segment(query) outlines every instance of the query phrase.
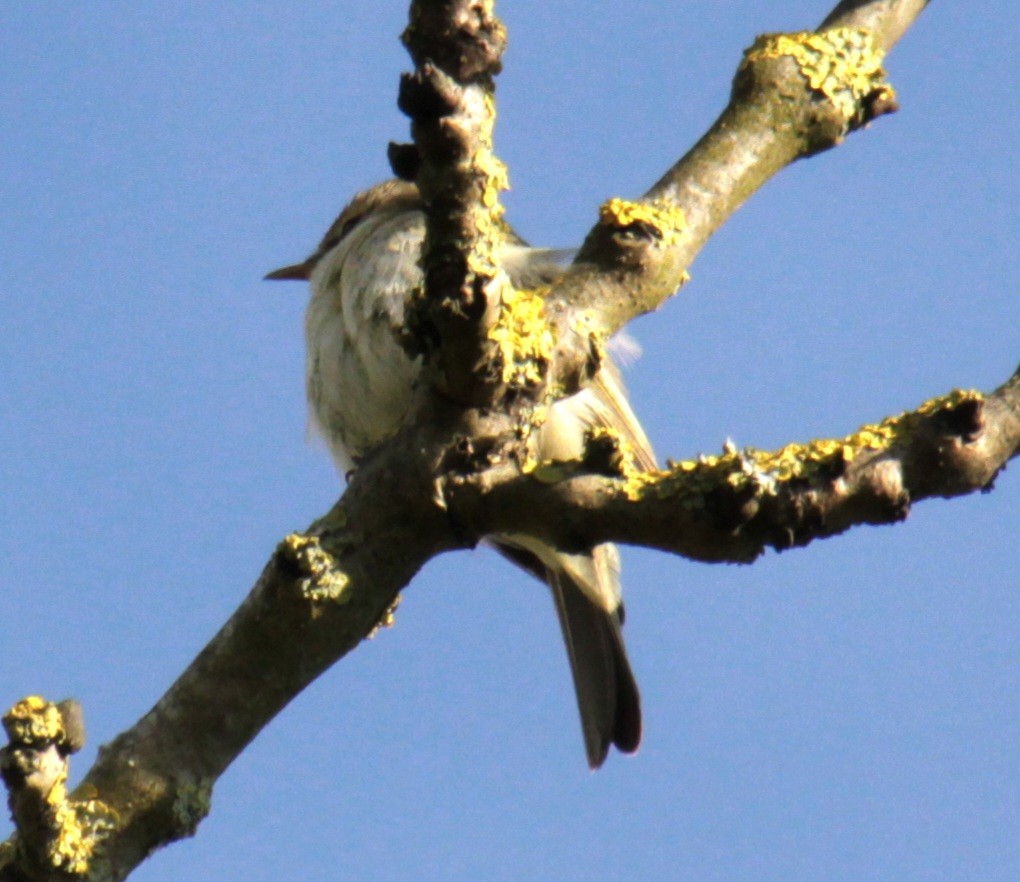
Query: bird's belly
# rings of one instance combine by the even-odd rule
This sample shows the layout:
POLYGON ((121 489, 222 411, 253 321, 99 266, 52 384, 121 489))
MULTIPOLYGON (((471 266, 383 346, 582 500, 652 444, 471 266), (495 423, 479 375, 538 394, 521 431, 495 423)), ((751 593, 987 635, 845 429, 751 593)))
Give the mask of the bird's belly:
POLYGON ((411 360, 397 342, 389 320, 363 322, 355 329, 348 329, 339 313, 334 310, 309 311, 306 328, 308 340, 307 392, 313 426, 325 440, 334 458, 344 471, 349 470, 362 455, 397 432, 407 413, 420 371, 420 362, 411 360))

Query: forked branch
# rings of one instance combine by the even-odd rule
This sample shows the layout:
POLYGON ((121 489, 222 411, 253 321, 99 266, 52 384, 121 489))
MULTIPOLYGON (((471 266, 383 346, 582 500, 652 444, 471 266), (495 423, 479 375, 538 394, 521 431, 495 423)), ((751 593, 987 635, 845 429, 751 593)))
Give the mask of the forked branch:
POLYGON ((1020 374, 988 396, 960 392, 835 442, 790 446, 774 453, 734 450, 652 474, 632 471, 621 441, 607 434, 592 437, 582 462, 536 463, 485 458, 486 442, 507 430, 507 416, 481 407, 517 381, 524 390, 537 374, 561 395, 590 375, 608 335, 671 296, 703 242, 767 179, 795 159, 835 145, 851 131, 895 107, 880 61, 926 4, 920 0, 841 2, 817 32, 762 38, 747 52, 735 78, 732 102, 708 134, 638 201, 607 200, 574 268, 541 300, 555 350, 524 353, 541 371, 506 371, 514 352, 490 333, 511 304, 492 245, 502 233, 497 195, 504 173, 491 151, 492 78, 498 70, 503 33, 488 0, 422 0, 413 4, 407 40, 418 67, 402 87, 401 104, 413 115, 416 146, 391 150, 398 173, 418 178, 430 210, 426 292, 416 317, 423 348, 436 354, 434 386, 440 390, 423 419, 371 453, 332 512, 279 544, 246 601, 152 710, 107 747, 74 794, 63 791, 68 758, 80 741, 70 708, 28 698, 10 711, 4 774, 18 826, 16 838, 0 847, 0 880, 122 879, 157 847, 192 833, 208 808, 212 784, 268 721, 313 679, 389 620, 399 592, 431 557, 501 530, 532 532, 565 548, 612 540, 644 544, 706 560, 751 560, 767 547, 786 548, 840 532, 855 524, 897 521, 919 499, 985 489, 1020 445, 1020 374))

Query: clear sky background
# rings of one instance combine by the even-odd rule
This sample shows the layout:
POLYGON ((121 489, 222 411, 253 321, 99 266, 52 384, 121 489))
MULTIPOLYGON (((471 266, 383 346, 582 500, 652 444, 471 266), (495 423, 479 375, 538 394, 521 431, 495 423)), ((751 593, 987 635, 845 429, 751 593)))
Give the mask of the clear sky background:
MULTIPOLYGON (((904 525, 865 529, 745 567, 703 565, 636 550, 626 553, 627 638, 644 697, 646 736, 639 754, 587 772, 564 651, 548 593, 486 550, 435 560, 407 591, 394 628, 350 655, 291 704, 222 777, 198 836, 158 853, 135 874, 138 880, 827 880, 1014 880, 1020 877, 1020 467, 1013 466, 992 494, 919 504, 904 525)), ((260 282, 266 270, 304 257, 351 193, 386 176, 385 142, 408 137, 395 103, 406 3, 111 3, 5 3, 0 30, 0 569, 0 705, 30 693, 83 701, 91 742, 74 763, 79 778, 98 748, 145 713, 245 596, 278 539, 327 510, 341 489, 325 453, 304 441, 302 286, 260 282)), ((995 388, 1020 360, 1017 3, 934 3, 886 63, 904 109, 769 183, 706 247, 681 295, 631 327, 645 354, 627 373, 635 404, 662 458, 718 451, 726 438, 761 447, 843 433, 957 387, 995 388)), ((638 195, 701 134, 724 104, 739 55, 757 33, 814 26, 829 2, 533 2, 502 3, 511 38, 499 87, 498 151, 511 167, 510 220, 534 243, 577 244, 605 197, 638 195)))

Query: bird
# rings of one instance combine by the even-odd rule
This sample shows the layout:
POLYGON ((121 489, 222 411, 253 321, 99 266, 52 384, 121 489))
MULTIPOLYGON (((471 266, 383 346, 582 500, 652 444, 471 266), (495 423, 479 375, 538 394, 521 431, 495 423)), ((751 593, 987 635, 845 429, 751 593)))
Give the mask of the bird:
MULTIPOLYGON (((304 261, 269 272, 267 280, 306 280, 312 290, 305 317, 306 357, 306 389, 312 430, 322 437, 341 474, 347 476, 367 453, 398 431, 409 411, 423 365, 399 343, 409 299, 423 281, 420 259, 426 227, 423 200, 415 183, 392 178, 357 194, 336 218, 316 248, 304 261)), ((640 695, 624 644, 619 552, 614 544, 599 544, 582 553, 565 553, 531 537, 516 534, 486 537, 486 541, 506 558, 547 584, 553 596, 573 678, 589 768, 601 768, 612 745, 625 754, 636 752, 643 734, 640 695)), ((539 461, 561 461, 581 458, 587 432, 596 427, 611 428, 624 440, 637 468, 655 469, 655 457, 645 433, 631 407, 617 365, 608 355, 587 386, 551 405, 536 438, 539 461)), ((519 290, 552 282, 563 273, 562 251, 530 247, 507 225, 499 256, 511 282, 519 290)))

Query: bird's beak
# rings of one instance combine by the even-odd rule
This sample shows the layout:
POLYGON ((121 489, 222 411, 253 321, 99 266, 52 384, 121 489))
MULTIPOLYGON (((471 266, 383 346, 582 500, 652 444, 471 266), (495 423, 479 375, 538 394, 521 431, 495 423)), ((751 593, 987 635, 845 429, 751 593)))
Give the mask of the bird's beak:
POLYGON ((277 269, 267 274, 263 280, 309 280, 314 264, 310 259, 301 263, 287 266, 277 269))

